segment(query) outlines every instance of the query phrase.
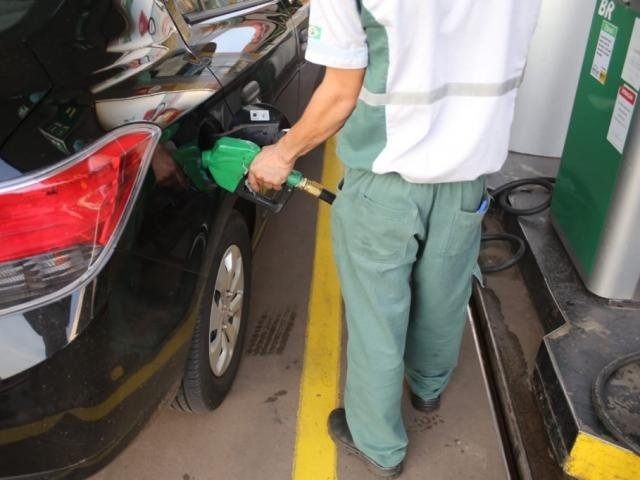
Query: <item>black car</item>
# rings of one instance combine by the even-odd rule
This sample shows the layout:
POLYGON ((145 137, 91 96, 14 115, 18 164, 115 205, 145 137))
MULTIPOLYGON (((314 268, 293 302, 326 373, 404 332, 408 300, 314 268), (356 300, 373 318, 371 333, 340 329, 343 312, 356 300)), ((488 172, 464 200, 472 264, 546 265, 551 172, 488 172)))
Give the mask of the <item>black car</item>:
POLYGON ((311 92, 302 88, 305 68, 316 79, 319 72, 303 62, 308 23, 308 6, 293 0, 1 0, 0 5, 0 478, 84 478, 101 467, 122 450, 163 402, 187 411, 208 411, 218 406, 231 386, 238 367, 247 325, 252 249, 256 244, 267 214, 239 196, 225 192, 203 176, 187 152, 210 148, 223 132, 256 132, 256 125, 284 125, 297 119, 311 92))

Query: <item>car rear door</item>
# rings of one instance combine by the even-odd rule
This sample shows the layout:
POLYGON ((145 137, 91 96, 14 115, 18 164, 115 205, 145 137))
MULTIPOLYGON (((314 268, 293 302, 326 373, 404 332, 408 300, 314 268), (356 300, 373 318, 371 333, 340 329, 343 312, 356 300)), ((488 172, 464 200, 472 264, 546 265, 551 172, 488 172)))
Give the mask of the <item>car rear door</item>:
POLYGON ((233 114, 245 105, 262 102, 275 104, 290 121, 295 121, 299 113, 299 70, 302 52, 299 46, 297 30, 291 19, 292 3, 287 0, 282 2, 277 0, 178 0, 176 4, 183 23, 181 27, 186 42, 200 62, 206 62, 226 92, 224 96, 233 114))

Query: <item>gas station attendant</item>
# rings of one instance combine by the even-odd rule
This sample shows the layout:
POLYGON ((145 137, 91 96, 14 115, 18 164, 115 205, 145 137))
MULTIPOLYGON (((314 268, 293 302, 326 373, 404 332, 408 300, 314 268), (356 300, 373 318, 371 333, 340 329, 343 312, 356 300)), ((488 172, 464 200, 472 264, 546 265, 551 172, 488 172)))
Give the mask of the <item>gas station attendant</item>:
POLYGON ((334 410, 329 417, 329 431, 334 440, 365 461, 378 474, 391 479, 401 473, 408 441, 401 415, 402 383, 406 378, 413 407, 425 412, 436 410, 457 362, 473 277, 480 277, 477 261, 483 216, 488 206, 484 175, 500 170, 506 158, 516 95, 525 65, 530 40, 537 21, 540 0, 435 0, 419 2, 392 0, 312 0, 307 60, 326 66, 326 74, 299 122, 277 144, 265 148, 252 164, 248 178, 252 188, 280 188, 297 160, 340 130, 337 154, 345 165, 344 184, 332 209, 333 243, 346 311, 348 332, 347 375, 343 409, 334 410))

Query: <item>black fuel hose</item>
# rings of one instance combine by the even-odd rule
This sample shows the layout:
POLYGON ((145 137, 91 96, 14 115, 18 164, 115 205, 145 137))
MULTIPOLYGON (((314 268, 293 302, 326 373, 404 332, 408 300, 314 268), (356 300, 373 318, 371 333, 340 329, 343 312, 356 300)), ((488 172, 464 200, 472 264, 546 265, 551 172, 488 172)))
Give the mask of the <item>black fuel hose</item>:
MULTIPOLYGON (((551 204, 551 194, 554 188, 555 179, 551 177, 533 177, 512 181, 494 189, 488 189, 489 196, 493 199, 493 203, 503 210, 516 216, 527 216, 536 214, 541 212, 548 208, 551 204), (527 208, 517 208, 513 207, 509 199, 510 195, 517 189, 521 188, 529 185, 541 186, 549 191, 549 196, 543 203, 527 208)), ((482 234, 481 242, 502 241, 506 241, 511 243, 517 245, 516 253, 509 259, 497 265, 482 265, 481 269, 483 273, 493 273, 502 271, 512 267, 520 261, 526 252, 526 245, 524 241, 521 237, 515 235, 504 233, 495 233, 491 234, 482 234)))
POLYGON ((494 189, 489 189, 488 193, 498 204, 503 210, 517 216, 527 216, 539 213, 547 209, 551 204, 551 194, 553 191, 555 183, 555 179, 551 177, 533 177, 512 181, 494 189), (528 208, 517 208, 513 207, 509 199, 510 196, 515 190, 530 185, 540 186, 546 189, 550 195, 545 201, 538 205, 528 208))
POLYGON ((483 234, 481 238, 481 242, 502 241, 507 241, 516 245, 517 245, 517 251, 511 258, 497 265, 482 265, 480 270, 484 273, 493 273, 505 270, 517 264, 522 258, 526 252, 526 245, 524 240, 519 236, 506 233, 495 233, 493 234, 483 234))
POLYGON ((623 431, 610 414, 607 405, 605 392, 606 386, 613 374, 617 371, 631 364, 640 362, 640 352, 636 352, 631 354, 617 359, 610 363, 600 372, 595 381, 592 388, 592 402, 598 418, 600 421, 613 436, 635 453, 640 455, 640 444, 623 431))
POLYGON ((336 195, 332 192, 324 188, 323 187, 318 198, 331 205, 334 201, 336 197, 336 195))
POLYGON ((336 195, 332 192, 327 189, 321 184, 312 180, 303 177, 297 184, 295 188, 323 201, 331 205, 335 201, 336 195))

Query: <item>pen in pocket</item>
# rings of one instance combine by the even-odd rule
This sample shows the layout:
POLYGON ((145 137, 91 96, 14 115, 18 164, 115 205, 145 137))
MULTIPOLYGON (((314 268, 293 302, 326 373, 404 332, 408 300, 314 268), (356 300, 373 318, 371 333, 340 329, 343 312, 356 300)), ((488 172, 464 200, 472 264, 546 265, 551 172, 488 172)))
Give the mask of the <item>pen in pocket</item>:
POLYGON ((488 210, 489 204, 489 200, 486 198, 482 200, 482 201, 476 212, 476 213, 480 214, 484 213, 488 210))

